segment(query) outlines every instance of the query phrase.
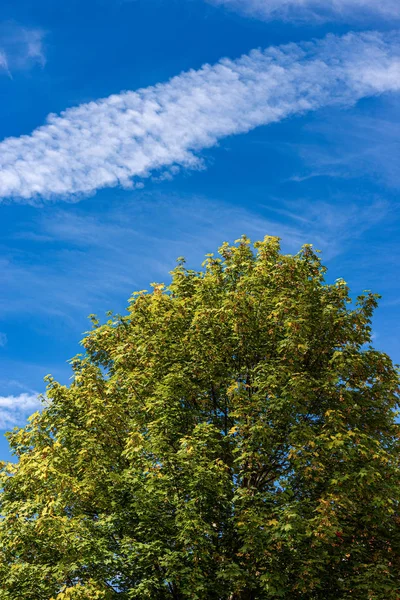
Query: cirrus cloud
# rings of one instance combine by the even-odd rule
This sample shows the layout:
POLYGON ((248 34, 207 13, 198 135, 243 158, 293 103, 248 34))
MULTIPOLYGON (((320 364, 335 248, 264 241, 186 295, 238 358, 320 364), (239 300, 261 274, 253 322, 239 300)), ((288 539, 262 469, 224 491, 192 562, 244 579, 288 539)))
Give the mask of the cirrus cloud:
POLYGON ((397 0, 273 0, 206 0, 211 4, 228 8, 262 20, 307 21, 311 19, 318 21, 341 20, 363 20, 378 16, 382 18, 400 18, 400 4, 397 0))
POLYGON ((6 139, 0 143, 0 197, 28 200, 36 198, 69 197, 82 194, 90 194, 101 188, 119 185, 126 187, 142 186, 142 179, 160 171, 174 173, 179 167, 194 168, 200 165, 199 152, 215 145, 226 136, 244 133, 258 126, 280 121, 287 117, 328 106, 351 106, 364 97, 400 90, 400 36, 396 34, 384 35, 370 32, 348 34, 342 37, 330 35, 321 40, 253 51, 236 60, 224 59, 214 65, 205 65, 199 70, 180 74, 168 82, 137 91, 128 91, 68 109, 60 115, 49 115, 47 123, 29 135, 6 139))

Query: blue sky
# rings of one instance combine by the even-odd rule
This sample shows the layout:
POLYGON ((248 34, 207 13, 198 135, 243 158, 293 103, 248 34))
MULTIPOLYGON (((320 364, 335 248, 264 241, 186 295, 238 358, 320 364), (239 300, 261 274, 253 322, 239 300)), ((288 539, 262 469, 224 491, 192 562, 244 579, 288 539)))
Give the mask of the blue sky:
MULTIPOLYGON (((330 281, 343 276, 355 295, 369 288, 383 296, 373 324, 374 344, 400 362, 399 202, 400 76, 400 7, 397 0, 212 0, 93 0, 61 2, 3 0, 0 11, 0 247, 0 430, 20 425, 37 406, 37 394, 44 391, 43 377, 49 372, 66 384, 71 376, 67 360, 77 353, 89 313, 123 312, 133 290, 148 288, 151 281, 166 281, 177 257, 185 254, 190 265, 198 268, 204 254, 245 233, 255 240, 268 234, 281 236, 284 251, 295 252, 306 242, 322 250, 330 281)), ((0 458, 8 458, 7 442, 1 436, 0 458)))

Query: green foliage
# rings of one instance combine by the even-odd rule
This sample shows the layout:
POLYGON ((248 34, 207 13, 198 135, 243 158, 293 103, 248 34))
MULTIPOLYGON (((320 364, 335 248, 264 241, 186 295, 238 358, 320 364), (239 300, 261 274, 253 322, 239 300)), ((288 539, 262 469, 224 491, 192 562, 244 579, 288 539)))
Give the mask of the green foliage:
POLYGON ((152 292, 134 293, 127 316, 114 316, 103 326, 93 317, 93 329, 82 342, 86 352, 72 361, 74 377, 68 388, 48 377, 47 404, 42 413, 34 415, 27 426, 8 435, 19 463, 3 465, 0 534, 0 598, 6 600, 144 599, 159 600, 286 600, 396 600, 400 598, 399 426, 396 422, 399 380, 389 356, 370 347, 370 319, 378 298, 366 292, 353 307, 345 281, 326 285, 321 261, 308 244, 296 255, 281 255, 278 239, 269 237, 252 248, 246 238, 220 249, 220 259, 208 254, 202 272, 191 271, 180 260, 168 288, 154 283, 152 292))

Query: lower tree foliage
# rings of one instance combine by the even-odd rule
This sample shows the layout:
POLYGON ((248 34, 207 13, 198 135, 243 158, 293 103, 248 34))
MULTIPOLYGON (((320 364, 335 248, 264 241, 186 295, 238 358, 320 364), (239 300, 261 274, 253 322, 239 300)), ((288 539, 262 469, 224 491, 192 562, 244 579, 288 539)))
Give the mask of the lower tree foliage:
POLYGON ((5 600, 66 600, 71 599, 234 600, 398 600, 400 596, 400 426, 396 423, 399 377, 388 355, 372 349, 370 321, 378 296, 366 292, 352 306, 345 281, 327 285, 318 255, 306 244, 297 255, 282 255, 277 238, 268 237, 251 247, 245 236, 233 246, 222 245, 219 259, 209 254, 200 272, 187 269, 181 258, 168 288, 154 283, 152 292, 134 293, 127 316, 115 316, 102 326, 93 316, 93 328, 82 341, 86 352, 72 360, 73 381, 68 388, 48 377, 47 401, 43 412, 32 416, 27 426, 8 435, 18 463, 2 465, 0 540, 0 599, 5 600))

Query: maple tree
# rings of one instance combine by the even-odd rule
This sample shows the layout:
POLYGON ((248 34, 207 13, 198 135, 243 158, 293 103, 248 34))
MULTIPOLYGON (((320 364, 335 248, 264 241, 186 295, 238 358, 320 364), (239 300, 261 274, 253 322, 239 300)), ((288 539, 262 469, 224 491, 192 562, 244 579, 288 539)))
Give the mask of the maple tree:
POLYGON ((234 245, 223 244, 219 257, 208 255, 201 271, 188 270, 180 258, 168 286, 154 284, 152 292, 137 292, 132 296, 127 316, 113 316, 103 325, 93 316, 93 328, 82 341, 85 353, 72 360, 73 380, 68 388, 48 377, 47 399, 43 411, 32 416, 27 426, 8 435, 17 463, 3 464, 0 500, 0 597, 5 600, 129 599, 224 600, 293 599, 314 600, 399 600, 400 578, 400 428, 395 419, 399 400, 399 376, 388 355, 371 348, 371 319, 378 297, 366 291, 353 305, 346 282, 326 283, 318 253, 306 244, 297 255, 281 254, 278 238, 267 237, 252 247, 245 236, 234 245))

